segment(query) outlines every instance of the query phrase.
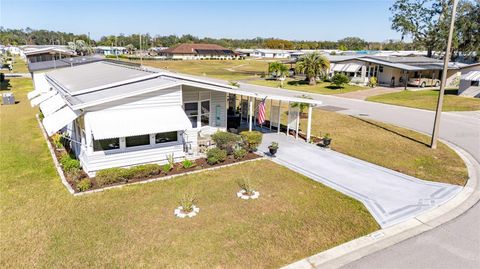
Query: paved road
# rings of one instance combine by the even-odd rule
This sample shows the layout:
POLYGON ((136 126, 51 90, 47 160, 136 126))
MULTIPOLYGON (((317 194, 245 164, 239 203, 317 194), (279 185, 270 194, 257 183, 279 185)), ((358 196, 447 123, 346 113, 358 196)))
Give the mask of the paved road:
POLYGON ((283 134, 271 133, 265 133, 259 149, 263 152, 268 152, 267 146, 273 141, 280 143, 280 148, 273 161, 285 166, 362 202, 380 225, 385 228, 414 217, 449 200, 462 190, 460 186, 422 180, 370 163, 334 151, 322 149, 316 146, 283 134))

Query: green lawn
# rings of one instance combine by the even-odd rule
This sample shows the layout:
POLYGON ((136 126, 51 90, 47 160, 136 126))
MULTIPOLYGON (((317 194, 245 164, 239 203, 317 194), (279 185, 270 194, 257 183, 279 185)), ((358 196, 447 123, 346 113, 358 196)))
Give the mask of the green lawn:
MULTIPOLYGON (((268 70, 268 61, 258 60, 184 60, 172 61, 150 60, 145 60, 142 64, 149 66, 170 70, 187 74, 212 77, 215 78, 227 80, 239 80, 259 77, 262 73, 266 73, 268 70)), ((133 61, 138 63, 140 61, 133 61)))
MULTIPOLYGON (((328 82, 320 82, 313 86, 308 85, 306 82, 292 79, 288 79, 284 81, 284 88, 286 89, 304 92, 330 95, 331 94, 338 94, 367 89, 367 88, 359 86, 353 85, 345 85, 344 87, 340 88, 333 86, 328 82)), ((250 83, 263 86, 276 87, 280 87, 280 82, 273 80, 266 80, 262 79, 260 80, 256 80, 250 81, 250 83)))
MULTIPOLYGON (((435 110, 437 104, 439 92, 438 90, 407 91, 378 95, 367 98, 368 101, 384 103, 415 108, 431 110, 435 110)), ((444 98, 443 111, 465 111, 480 110, 480 98, 472 98, 457 96, 457 90, 446 90, 444 98)))
POLYGON ((281 266, 374 231, 380 228, 362 204, 318 183, 269 161, 258 161, 164 181, 125 187, 85 196, 74 197, 66 191, 57 174, 34 115, 37 110, 30 107, 25 95, 31 88, 31 81, 27 79, 11 79, 12 89, 20 103, 10 106, 0 106, 0 232, 1 259, 0 268, 83 268, 87 267, 110 268, 151 267, 162 268, 272 268, 281 266), (192 190, 198 194, 200 214, 192 219, 175 219, 173 212, 181 195, 192 190), (235 197, 238 188, 235 182, 239 176, 249 177, 261 194, 257 201, 245 201, 235 197))

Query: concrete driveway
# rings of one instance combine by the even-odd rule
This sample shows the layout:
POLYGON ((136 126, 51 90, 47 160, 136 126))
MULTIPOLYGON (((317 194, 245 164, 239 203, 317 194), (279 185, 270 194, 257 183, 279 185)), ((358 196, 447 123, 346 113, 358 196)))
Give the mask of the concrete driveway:
POLYGON ((414 217, 427 210, 434 208, 455 196, 462 188, 458 186, 448 184, 425 181, 376 165, 307 143, 301 140, 296 140, 283 134, 266 133, 262 143, 259 148, 262 152, 268 152, 268 145, 273 141, 279 142, 278 155, 272 160, 291 169, 360 201, 364 204, 383 229, 384 228, 414 217))

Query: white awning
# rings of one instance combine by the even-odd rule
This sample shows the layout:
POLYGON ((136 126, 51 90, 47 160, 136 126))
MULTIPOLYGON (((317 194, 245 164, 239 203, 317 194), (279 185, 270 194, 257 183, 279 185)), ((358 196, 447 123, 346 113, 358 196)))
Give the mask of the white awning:
POLYGON ((351 63, 353 64, 348 64, 347 67, 346 67, 344 72, 357 72, 362 66, 359 64, 351 63))
POLYGON ((62 97, 58 94, 54 96, 41 103, 39 107, 45 117, 53 113, 61 108, 66 105, 66 103, 62 97))
POLYGON ((475 81, 480 81, 480 71, 471 71, 467 73, 462 75, 461 78, 462 80, 475 81))
POLYGON ((53 88, 52 87, 48 82, 45 77, 45 73, 39 73, 37 74, 33 74, 33 78, 35 89, 35 90, 28 93, 27 96, 29 100, 33 99, 33 98, 38 96, 43 93, 45 93, 51 90, 53 88))
POLYGON ((79 114, 75 112, 69 107, 67 106, 44 118, 43 121, 43 125, 48 135, 50 136, 52 135, 61 129, 66 126, 77 118, 79 114))
POLYGON ((103 111, 89 112, 85 114, 85 121, 90 127, 95 139, 105 139, 157 133, 190 129, 193 126, 183 110, 180 106, 173 106, 171 107, 147 108, 103 111))
POLYGON ((335 64, 333 68, 332 67, 332 71, 341 72, 342 72, 345 66, 345 64, 335 64))
POLYGON ((56 94, 56 91, 52 91, 54 90, 47 92, 40 95, 31 100, 31 106, 33 107, 38 105, 43 102, 52 97, 56 94))

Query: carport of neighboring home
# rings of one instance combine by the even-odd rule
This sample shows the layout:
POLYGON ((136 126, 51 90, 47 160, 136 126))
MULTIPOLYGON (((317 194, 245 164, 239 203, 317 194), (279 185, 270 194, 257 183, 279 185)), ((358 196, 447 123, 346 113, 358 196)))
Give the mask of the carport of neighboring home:
POLYGON ((384 228, 412 218, 426 211, 436 207, 454 197, 463 187, 454 185, 422 180, 370 163, 334 151, 322 149, 315 145, 304 142, 282 134, 266 133, 259 149, 265 152, 272 141, 278 142, 280 147, 273 161, 291 169, 358 200, 364 204, 380 225, 384 228))

